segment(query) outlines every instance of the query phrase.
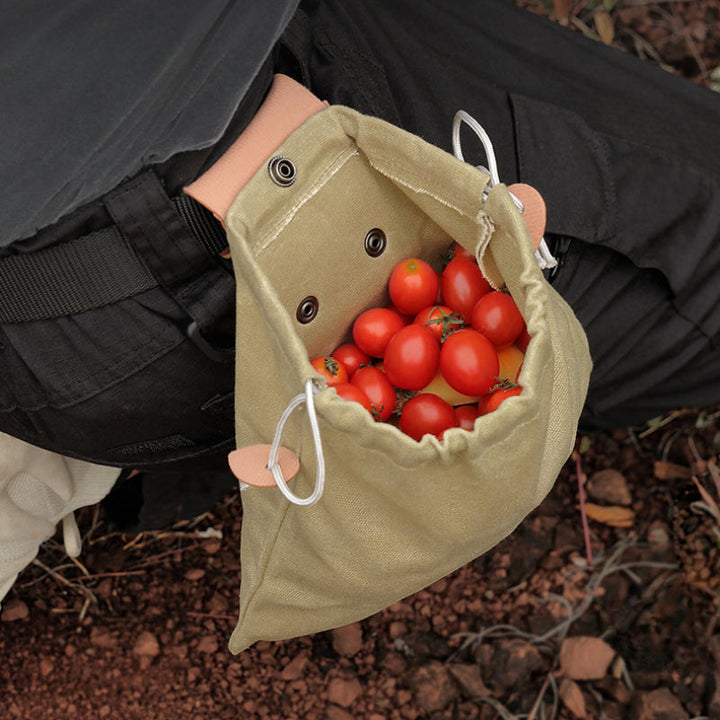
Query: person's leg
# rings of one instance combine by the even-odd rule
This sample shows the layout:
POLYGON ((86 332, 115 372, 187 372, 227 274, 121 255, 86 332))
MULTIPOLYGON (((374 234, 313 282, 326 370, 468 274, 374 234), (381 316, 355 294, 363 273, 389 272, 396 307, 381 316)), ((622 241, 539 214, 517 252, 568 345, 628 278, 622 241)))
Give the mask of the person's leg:
MULTIPOLYGON (((574 309, 587 332, 595 365, 585 415, 587 425, 621 425, 639 422, 680 405, 704 405, 720 402, 720 286, 716 279, 720 267, 720 155, 707 149, 720 147, 720 96, 500 0, 474 2, 427 0, 330 0, 302 3, 314 22, 313 52, 310 63, 315 93, 324 98, 377 114, 450 151, 452 118, 459 108, 468 112, 485 127, 494 143, 502 182, 526 182, 540 189, 548 205, 547 237, 564 260, 552 282, 574 309), (375 96, 357 82, 358 68, 375 68, 375 85, 384 79, 392 104, 367 102, 375 96)), ((469 134, 463 147, 467 161, 486 164, 481 146, 469 134)))

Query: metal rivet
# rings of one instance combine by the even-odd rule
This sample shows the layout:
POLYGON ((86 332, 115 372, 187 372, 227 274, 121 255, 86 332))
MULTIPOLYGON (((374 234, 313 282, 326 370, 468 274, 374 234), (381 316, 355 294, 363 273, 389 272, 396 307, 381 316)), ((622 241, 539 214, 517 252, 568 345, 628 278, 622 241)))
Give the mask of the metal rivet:
POLYGON ((384 251, 387 244, 385 232, 378 228, 373 228, 366 235, 364 243, 365 250, 368 255, 372 257, 379 257, 384 251))
POLYGON ((314 296, 307 296, 298 304, 296 312, 296 317, 299 322, 303 324, 306 324, 310 322, 316 317, 319 310, 319 304, 318 299, 314 296))
POLYGON ((274 183, 282 187, 287 187, 291 185, 295 182, 297 175, 295 164, 289 158, 282 156, 275 156, 268 162, 268 170, 270 177, 274 183))

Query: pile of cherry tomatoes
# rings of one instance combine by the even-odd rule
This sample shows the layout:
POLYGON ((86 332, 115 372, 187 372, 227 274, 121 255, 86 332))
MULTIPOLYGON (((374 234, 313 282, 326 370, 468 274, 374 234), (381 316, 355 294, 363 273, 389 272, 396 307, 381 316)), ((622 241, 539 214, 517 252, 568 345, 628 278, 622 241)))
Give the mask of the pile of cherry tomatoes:
POLYGON ((314 358, 311 363, 341 397, 360 403, 379 421, 395 422, 404 433, 417 440, 428 433, 440 438, 445 430, 456 426, 470 431, 478 417, 494 410, 508 397, 522 393, 517 379, 529 338, 523 318, 511 296, 505 292, 493 290, 481 272, 474 258, 459 245, 453 244, 450 260, 440 274, 420 258, 409 258, 397 264, 390 275, 388 289, 392 306, 367 309, 355 319, 352 331, 353 341, 340 345, 331 355, 314 358))

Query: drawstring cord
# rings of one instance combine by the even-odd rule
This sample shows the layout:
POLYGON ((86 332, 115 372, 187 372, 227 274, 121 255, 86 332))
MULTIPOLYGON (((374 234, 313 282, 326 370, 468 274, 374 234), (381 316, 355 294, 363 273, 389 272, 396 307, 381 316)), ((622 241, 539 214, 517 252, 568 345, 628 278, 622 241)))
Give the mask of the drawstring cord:
POLYGON ((269 454, 268 468, 272 473, 278 488, 289 501, 299 506, 311 506, 317 503, 324 491, 325 475, 325 464, 318 420, 314 403, 314 394, 318 392, 311 379, 308 379, 305 384, 305 391, 292 399, 278 421, 269 454), (278 456, 285 424, 294 410, 302 404, 306 405, 309 420, 314 444, 317 464, 315 486, 311 495, 305 498, 300 498, 289 489, 278 460, 278 456))
MULTIPOLYGON (((492 142, 486 131, 478 121, 464 110, 459 110, 454 116, 452 130, 452 141, 453 153, 457 159, 465 162, 460 139, 460 130, 463 122, 467 124, 480 140, 484 149, 488 164, 488 168, 481 166, 476 166, 490 176, 489 188, 493 188, 500 183, 496 159, 492 142)), ((556 267, 558 263, 552 254, 543 238, 534 254, 537 262, 541 270, 550 269, 556 267)), ((511 197, 515 205, 522 214, 524 211, 524 204, 510 192, 511 197)), ((483 194, 485 198, 490 190, 486 189, 483 194)))

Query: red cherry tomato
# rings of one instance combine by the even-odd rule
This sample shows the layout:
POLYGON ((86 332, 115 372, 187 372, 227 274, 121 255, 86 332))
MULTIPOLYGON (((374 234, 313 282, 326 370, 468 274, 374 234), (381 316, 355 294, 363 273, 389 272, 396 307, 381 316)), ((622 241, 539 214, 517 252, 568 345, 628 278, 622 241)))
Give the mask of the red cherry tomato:
POLYGON ((440 349, 432 331, 425 326, 412 324, 406 326, 396 333, 390 341, 387 346, 384 358, 384 369, 388 380, 397 387, 409 390, 419 390, 425 387, 434 377, 437 371, 440 353, 440 349))
POLYGON ((350 379, 352 376, 361 365, 370 364, 371 358, 365 353, 354 343, 344 343, 333 351, 332 357, 339 361, 346 369, 350 379))
POLYGON ((482 274, 476 262, 465 257, 457 256, 450 261, 443 272, 441 278, 441 293, 443 303, 468 319, 475 304, 482 296, 491 290, 491 286, 482 274))
POLYGON ((520 395, 522 391, 522 387, 518 385, 513 385, 508 387, 499 387, 495 389, 489 394, 483 397, 478 403, 478 411, 480 415, 485 415, 495 410, 509 397, 520 395))
POLYGON ((463 329, 449 336, 442 346, 440 353, 440 368, 443 376, 451 387, 465 395, 478 396, 488 394, 496 382, 499 366, 497 351, 491 342, 481 334, 471 329, 463 329))
POLYGON ((325 379, 328 386, 334 386, 340 384, 347 383, 349 380, 348 372, 344 365, 335 358, 328 356, 320 356, 311 360, 311 364, 316 371, 325 379))
POLYGON ((437 273, 428 263, 418 258, 409 258, 397 264, 391 273, 388 287, 391 301, 400 312, 405 314, 414 315, 423 308, 435 302, 437 298, 439 287, 437 273))
POLYGON ((373 414, 376 420, 386 421, 394 410, 396 402, 396 390, 382 371, 372 366, 358 368, 352 378, 350 383, 360 389, 370 400, 373 414))
POLYGON ((464 322, 462 316, 452 311, 448 306, 440 305, 431 305, 418 313, 414 320, 414 324, 423 325, 429 328, 434 334, 439 343, 443 341, 448 335, 464 326, 464 322))
POLYGON ((456 420, 454 408, 439 397, 431 393, 421 393, 410 399, 403 408, 400 419, 400 430, 419 442, 424 434, 431 434, 437 437, 448 428, 456 426, 456 420))
POLYGON ((473 429, 475 420, 479 417, 479 410, 477 404, 467 404, 455 407, 454 410, 458 427, 469 431, 473 429))
POLYGON ((372 415, 372 403, 365 393, 358 387, 350 383, 335 385, 335 390, 339 396, 347 400, 356 402, 360 404, 372 415))
POLYGON ((496 291, 491 291, 480 298, 473 308, 470 316, 472 327, 487 337, 496 347, 500 348, 510 345, 518 338, 524 327, 524 320, 512 297, 507 293, 496 291))
POLYGON ((475 256, 463 246, 455 241, 452 245, 450 250, 452 257, 464 257, 475 263, 475 256))
POLYGON ((525 324, 523 324, 523 328, 517 339, 515 341, 516 346, 524 353, 527 351, 527 347, 531 337, 528 332, 525 324))
POLYGON ((386 346, 394 334, 404 327, 405 323, 402 317, 396 312, 387 308, 371 308, 358 316, 353 325, 353 339, 358 347, 369 356, 379 358, 384 356, 386 346))

